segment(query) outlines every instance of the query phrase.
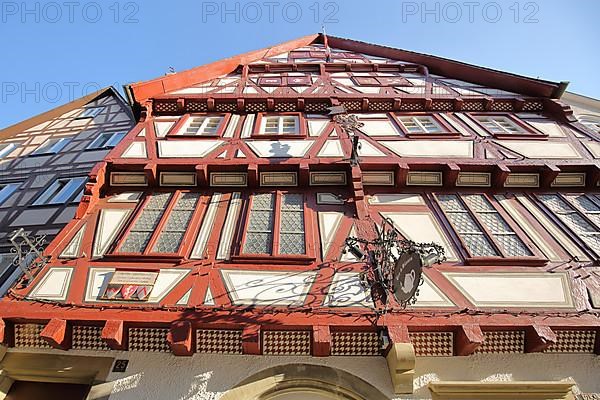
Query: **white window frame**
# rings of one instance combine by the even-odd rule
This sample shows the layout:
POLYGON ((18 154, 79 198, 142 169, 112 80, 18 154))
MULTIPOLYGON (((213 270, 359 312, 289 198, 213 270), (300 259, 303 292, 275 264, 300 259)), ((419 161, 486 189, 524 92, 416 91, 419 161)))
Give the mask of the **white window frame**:
POLYGON ((58 178, 53 181, 51 185, 46 188, 33 204, 34 205, 65 204, 74 199, 75 194, 81 192, 82 185, 87 181, 87 177, 70 177, 66 178, 58 178))
POLYGON ((506 116, 500 115, 479 115, 474 117, 486 130, 493 134, 528 134, 531 133, 511 119, 506 116), (516 129, 516 131, 511 130, 507 129, 499 122, 500 120, 504 121, 516 129), (492 126, 487 125, 491 124, 492 126))
POLYGON ((91 142, 86 149, 106 149, 115 147, 125 136, 127 132, 106 132, 102 133, 91 142), (108 136, 108 139, 105 140, 103 139, 108 136))
POLYGON ((426 116, 399 116, 398 118, 404 128, 408 134, 439 134, 445 131, 443 127, 436 121, 434 117, 425 115, 426 116), (405 124, 410 121, 419 126, 420 132, 411 131, 405 124), (422 120, 427 120, 438 129, 434 131, 431 131, 424 125, 422 120))
POLYGON ((101 113, 104 109, 105 108, 100 106, 98 107, 92 107, 84 109, 81 114, 77 117, 78 119, 87 118, 94 118, 101 113))
POLYGON ((11 154, 18 146, 16 143, 6 143, 0 145, 0 158, 2 158, 11 154))
POLYGON ((189 117, 177 134, 179 135, 192 136, 213 136, 218 135, 220 127, 224 120, 224 117, 220 115, 210 115, 206 116, 193 116, 189 117), (200 126, 194 133, 190 133, 186 132, 192 123, 196 120, 204 118, 200 126), (210 122, 215 119, 219 120, 215 132, 206 132, 206 129, 210 122))
POLYGON ((71 140, 71 138, 65 138, 50 138, 45 141, 36 148, 30 155, 40 155, 55 154, 61 151, 71 140), (55 142, 51 144, 54 140, 55 142))
POLYGON ((259 134, 264 135, 300 135, 300 121, 298 115, 282 115, 278 116, 268 115, 262 117, 261 121, 261 125, 260 129, 259 134), (294 119, 294 132, 283 132, 284 122, 285 119, 294 119), (277 132, 265 132, 267 123, 269 120, 273 120, 277 118, 277 132))
POLYGON ((13 183, 0 184, 0 205, 2 205, 5 201, 9 199, 19 187, 22 183, 17 183, 13 182, 13 183))

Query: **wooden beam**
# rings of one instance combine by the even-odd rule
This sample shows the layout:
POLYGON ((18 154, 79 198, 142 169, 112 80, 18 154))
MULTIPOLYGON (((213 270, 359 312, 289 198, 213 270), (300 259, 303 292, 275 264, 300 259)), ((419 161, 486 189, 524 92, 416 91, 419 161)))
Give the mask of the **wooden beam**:
POLYGON ((68 324, 66 320, 57 318, 52 318, 40 333, 40 337, 50 344, 52 347, 64 350, 66 350, 70 347, 70 343, 71 335, 68 331, 68 324))
POLYGON ((542 325, 533 325, 532 327, 526 330, 526 342, 525 353, 538 352, 542 352, 550 346, 556 342, 556 335, 552 329, 548 326, 542 325))
POLYGON ((465 356, 473 354, 480 346, 484 341, 484 336, 479 325, 477 324, 462 324, 458 328, 456 339, 456 355, 461 356, 465 356))
POLYGON ((261 353, 260 343, 261 329, 260 325, 256 325, 248 325, 243 328, 242 335, 242 346, 243 354, 247 354, 260 355, 261 353))
POLYGON ((331 334, 329 326, 313 326, 313 355, 319 357, 324 357, 330 355, 331 347, 331 334))
POLYGON ((111 349, 116 350, 124 350, 125 345, 124 340, 124 322, 121 320, 107 320, 101 334, 101 338, 106 342, 111 349))
POLYGON ((183 356, 190 356, 194 354, 193 343, 193 333, 192 324, 188 321, 183 321, 176 321, 171 324, 167 337, 167 341, 174 355, 183 356))

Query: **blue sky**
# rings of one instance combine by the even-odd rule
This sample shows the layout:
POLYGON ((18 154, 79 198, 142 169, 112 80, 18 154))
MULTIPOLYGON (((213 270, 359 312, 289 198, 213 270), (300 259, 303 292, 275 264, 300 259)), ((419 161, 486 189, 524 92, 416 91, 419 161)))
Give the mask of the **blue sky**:
POLYGON ((171 1, 59 1, 27 2, 4 0, 0 3, 0 40, 3 56, 0 65, 0 128, 10 125, 108 85, 121 86, 130 82, 147 80, 162 75, 171 67, 179 71, 236 54, 320 31, 324 23, 328 34, 432 54, 497 69, 553 81, 570 80, 569 90, 600 99, 600 53, 597 42, 600 37, 600 0, 561 1, 552 0, 524 1, 368 1, 288 0, 228 1, 181 0, 171 1))

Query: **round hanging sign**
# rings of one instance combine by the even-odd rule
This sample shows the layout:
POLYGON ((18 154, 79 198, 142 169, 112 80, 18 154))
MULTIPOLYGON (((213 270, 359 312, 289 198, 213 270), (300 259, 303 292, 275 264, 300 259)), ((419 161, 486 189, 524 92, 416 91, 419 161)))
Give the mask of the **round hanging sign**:
POLYGON ((420 253, 414 251, 410 251, 402 254, 395 264, 392 281, 393 285, 392 289, 397 302, 403 305, 410 303, 412 298, 415 296, 421 280, 422 270, 422 263, 420 253))

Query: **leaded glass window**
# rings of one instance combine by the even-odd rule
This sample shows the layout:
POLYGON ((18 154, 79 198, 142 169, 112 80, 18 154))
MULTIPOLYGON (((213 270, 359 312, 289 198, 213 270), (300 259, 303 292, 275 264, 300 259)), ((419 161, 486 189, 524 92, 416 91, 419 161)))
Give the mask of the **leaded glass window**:
POLYGON ((168 218, 153 247, 152 252, 159 253, 177 253, 183 239, 184 235, 191 220, 200 196, 200 193, 193 193, 189 192, 180 194, 173 208, 169 214, 168 218))
POLYGON ((535 255, 485 196, 478 194, 459 195, 438 195, 437 199, 442 209, 459 237, 472 257, 488 257, 492 256, 511 257, 529 257, 535 255))
POLYGON ((302 255, 306 254, 304 203, 304 194, 284 193, 262 193, 253 195, 251 199, 251 205, 242 253, 253 254, 302 255), (278 223, 274 224, 277 219, 278 223))
POLYGON ((244 253, 253 254, 270 254, 272 250, 274 221, 275 193, 263 193, 261 194, 256 194, 252 196, 252 202, 244 247, 244 253))
POLYGON ((600 211, 599 200, 597 196, 589 196, 581 194, 572 195, 546 194, 536 196, 549 210, 557 216, 559 220, 595 252, 597 256, 600 256, 600 211))
POLYGON ((130 231, 128 233, 118 251, 125 253, 143 253, 147 246, 165 211, 173 193, 155 193, 148 199, 130 231))
POLYGON ((280 237, 279 250, 280 254, 305 254, 304 208, 303 195, 299 194, 282 194, 280 221, 280 237))

